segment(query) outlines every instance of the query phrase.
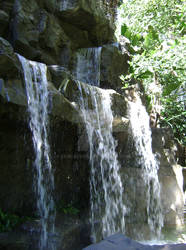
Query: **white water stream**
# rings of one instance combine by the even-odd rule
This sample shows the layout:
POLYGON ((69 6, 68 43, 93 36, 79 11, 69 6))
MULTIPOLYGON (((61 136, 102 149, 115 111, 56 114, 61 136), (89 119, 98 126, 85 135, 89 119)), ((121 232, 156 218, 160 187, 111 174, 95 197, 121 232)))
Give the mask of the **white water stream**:
POLYGON ((84 85, 77 81, 78 86, 80 93, 79 103, 80 107, 80 111, 85 125, 89 143, 90 151, 90 163, 91 165, 90 182, 91 218, 92 232, 92 238, 93 242, 97 242, 103 238, 117 232, 125 232, 125 223, 124 218, 126 209, 123 203, 123 188, 120 175, 120 166, 117 158, 116 147, 116 142, 113 137, 112 132, 112 125, 113 117, 111 107, 110 91, 101 89, 87 85, 85 88, 84 85))
POLYGON ((60 0, 59 4, 59 8, 61 11, 70 10, 68 9, 73 9, 73 8, 77 2, 78 1, 74 1, 70 0, 72 1, 66 0, 60 0))
POLYGON ((49 233, 54 233, 55 213, 53 197, 54 183, 54 177, 50 157, 50 147, 48 141, 47 126, 48 128, 48 91, 47 87, 48 85, 46 73, 46 65, 41 63, 30 61, 19 55, 18 56, 20 61, 22 65, 24 73, 24 77, 27 95, 28 105, 28 110, 30 118, 29 124, 31 130, 35 153, 35 163, 34 161, 35 172, 34 183, 33 183, 37 201, 38 214, 41 219, 41 233, 39 245, 39 249, 43 250, 46 249, 54 249, 48 246, 48 238, 49 233))
POLYGON ((97 47, 93 48, 84 48, 79 50, 77 56, 77 65, 75 75, 76 79, 85 83, 96 86, 99 86, 100 82, 100 69, 101 51, 102 47, 97 47))
POLYGON ((136 150, 136 154, 135 156, 138 161, 138 165, 142 167, 142 177, 144 181, 146 188, 146 194, 143 194, 144 198, 144 202, 146 203, 146 209, 149 228, 152 237, 160 238, 161 233, 161 229, 163 226, 163 218, 161 204, 160 189, 160 185, 158 177, 158 171, 159 167, 154 155, 152 151, 152 145, 151 132, 149 122, 149 117, 144 106, 142 104, 141 100, 138 96, 135 102, 129 102, 129 116, 131 127, 131 131, 136 150))

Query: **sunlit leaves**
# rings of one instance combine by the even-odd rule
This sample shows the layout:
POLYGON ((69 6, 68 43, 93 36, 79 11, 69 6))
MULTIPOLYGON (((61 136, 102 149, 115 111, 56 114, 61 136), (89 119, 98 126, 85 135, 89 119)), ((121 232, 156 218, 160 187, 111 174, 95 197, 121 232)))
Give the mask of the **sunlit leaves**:
POLYGON ((123 15, 126 25, 130 27, 137 33, 143 33, 148 32, 148 27, 151 26, 156 30, 160 31, 163 34, 167 36, 169 35, 169 32, 177 34, 181 32, 182 33, 185 28, 185 21, 186 5, 185 1, 181 0, 124 0, 122 5, 123 11, 123 15))
POLYGON ((171 127, 174 133, 175 137, 181 144, 186 145, 186 113, 185 109, 184 100, 177 100, 179 99, 175 98, 175 95, 172 95, 165 99, 162 99, 163 105, 164 103, 164 108, 162 111, 161 118, 160 122, 162 126, 167 126, 171 127))
MULTIPOLYGON (((146 90, 154 82, 158 83, 161 87, 162 101, 162 124, 173 128, 176 137, 183 143, 182 136, 185 126, 185 105, 183 98, 186 86, 186 20, 186 2, 182 0, 124 0, 122 6, 124 22, 121 29, 122 35, 126 36, 130 41, 131 43, 133 58, 130 64, 129 74, 125 77, 124 82, 131 82, 132 78, 142 81, 146 90), (170 108, 172 104, 174 107, 170 108)), ((149 90, 148 93, 153 94, 149 90)))

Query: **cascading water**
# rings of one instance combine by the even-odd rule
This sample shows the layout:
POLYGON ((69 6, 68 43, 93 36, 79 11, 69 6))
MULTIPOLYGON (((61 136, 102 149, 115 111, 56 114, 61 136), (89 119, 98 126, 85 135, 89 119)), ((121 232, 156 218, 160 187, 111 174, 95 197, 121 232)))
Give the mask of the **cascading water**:
POLYGON ((41 233, 39 243, 39 249, 43 250, 46 249, 55 249, 50 245, 49 247, 48 236, 49 233, 54 233, 55 213, 53 196, 52 193, 54 189, 54 177, 51 163, 50 158, 50 147, 48 141, 47 129, 48 123, 48 92, 47 85, 48 85, 46 73, 46 65, 41 63, 26 60, 23 56, 18 55, 18 56, 23 68, 27 95, 28 105, 28 109, 30 117, 30 121, 29 123, 32 134, 33 143, 35 152, 35 160, 34 164, 36 175, 35 173, 34 189, 36 194, 38 214, 41 219, 41 233))
POLYGON ((90 85, 99 86, 100 80, 100 69, 101 51, 102 47, 97 47, 93 48, 87 48, 81 49, 78 51, 77 58, 77 65, 75 75, 76 79, 83 82, 90 84, 90 85))
POLYGON ((111 107, 110 91, 106 90, 102 90, 98 88, 89 86, 84 87, 79 81, 77 81, 80 94, 79 102, 81 115, 84 121, 88 138, 90 150, 90 162, 91 166, 90 181, 91 217, 92 233, 92 238, 93 242, 100 240, 104 237, 119 232, 124 232, 125 228, 125 223, 124 218, 126 209, 123 203, 123 188, 120 176, 120 166, 118 162, 116 150, 116 142, 112 135, 112 125, 113 117, 111 107), (101 223, 98 221, 102 220, 101 223))
POLYGON ((152 151, 152 147, 151 132, 149 122, 149 117, 144 106, 142 104, 141 100, 137 95, 136 102, 129 102, 129 116, 131 128, 131 132, 135 146, 136 150, 136 154, 135 156, 138 161, 138 165, 141 166, 143 180, 144 180, 146 192, 146 201, 144 197, 144 202, 146 202, 146 209, 147 213, 148 221, 151 237, 156 237, 160 238, 161 230, 163 226, 163 218, 161 205, 160 194, 160 185, 158 177, 158 170, 159 166, 152 151))
POLYGON ((60 5, 59 8, 61 11, 65 11, 65 10, 73 8, 74 6, 77 2, 77 0, 72 1, 72 0, 71 1, 67 0, 60 0, 60 4, 59 2, 60 5))

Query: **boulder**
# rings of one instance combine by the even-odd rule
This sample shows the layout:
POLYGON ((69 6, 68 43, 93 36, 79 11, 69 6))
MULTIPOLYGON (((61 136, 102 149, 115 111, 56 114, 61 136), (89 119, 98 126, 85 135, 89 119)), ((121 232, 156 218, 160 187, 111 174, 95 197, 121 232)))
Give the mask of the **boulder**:
POLYGON ((82 249, 85 250, 184 250, 186 246, 186 244, 178 244, 154 245, 145 245, 137 242, 119 233, 108 237, 99 243, 91 245, 85 248, 82 249))

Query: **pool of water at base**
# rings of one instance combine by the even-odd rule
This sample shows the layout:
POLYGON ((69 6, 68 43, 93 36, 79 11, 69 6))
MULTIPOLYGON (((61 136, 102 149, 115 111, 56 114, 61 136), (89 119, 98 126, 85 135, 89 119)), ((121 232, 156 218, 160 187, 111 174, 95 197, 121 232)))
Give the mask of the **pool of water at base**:
POLYGON ((138 241, 141 243, 149 245, 159 245, 170 244, 174 244, 185 243, 186 245, 186 224, 182 225, 184 226, 175 227, 175 226, 164 227, 162 230, 162 234, 161 239, 155 239, 143 241, 138 241))

